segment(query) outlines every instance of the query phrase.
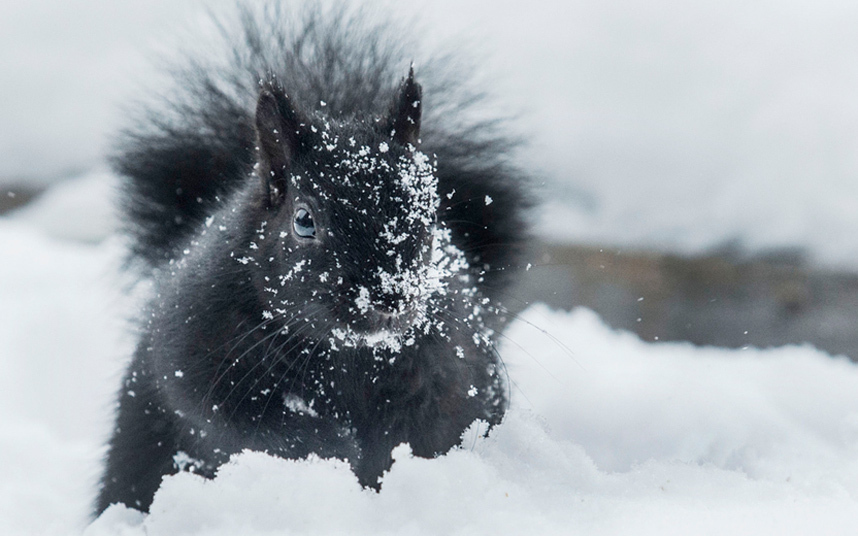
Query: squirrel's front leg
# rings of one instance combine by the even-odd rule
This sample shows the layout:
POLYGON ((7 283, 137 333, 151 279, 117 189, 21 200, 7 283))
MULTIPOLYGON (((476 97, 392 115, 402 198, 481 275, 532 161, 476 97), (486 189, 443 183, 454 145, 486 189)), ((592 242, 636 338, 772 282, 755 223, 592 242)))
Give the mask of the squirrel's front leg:
POLYGON ((179 441, 173 414, 165 411, 159 400, 158 394, 148 375, 140 368, 138 358, 128 371, 119 400, 119 408, 113 435, 110 441, 105 470, 96 504, 96 514, 101 514, 110 504, 119 503, 147 512, 154 494, 160 485, 163 476, 176 472, 173 459, 179 441))

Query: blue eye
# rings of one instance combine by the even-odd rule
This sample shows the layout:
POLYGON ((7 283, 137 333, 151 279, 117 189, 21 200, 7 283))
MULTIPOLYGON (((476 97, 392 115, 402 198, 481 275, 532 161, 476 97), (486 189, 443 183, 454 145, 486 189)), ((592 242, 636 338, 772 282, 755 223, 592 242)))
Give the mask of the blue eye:
POLYGON ((315 225, 311 214, 308 210, 301 208, 296 211, 293 226, 297 235, 304 238, 315 238, 315 225))

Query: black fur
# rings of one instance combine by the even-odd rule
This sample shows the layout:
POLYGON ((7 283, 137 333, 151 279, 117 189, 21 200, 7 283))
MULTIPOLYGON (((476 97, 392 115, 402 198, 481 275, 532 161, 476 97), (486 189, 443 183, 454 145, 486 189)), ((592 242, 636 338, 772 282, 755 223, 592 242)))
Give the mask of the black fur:
POLYGON ((499 134, 497 122, 463 120, 481 95, 459 89, 454 77, 429 65, 420 73, 439 82, 423 89, 405 60, 401 42, 391 37, 391 29, 342 8, 328 12, 313 6, 294 16, 269 3, 262 14, 239 8, 240 33, 222 29, 232 48, 224 64, 194 62, 177 73, 180 88, 164 103, 149 108, 141 125, 124 133, 112 163, 127 180, 125 207, 134 254, 154 281, 156 292, 144 317, 140 342, 120 392, 119 410, 96 508, 99 513, 115 501, 146 511, 163 476, 186 468, 209 477, 230 455, 249 447, 292 459, 314 454, 349 460, 361 484, 378 489, 394 446, 409 441, 416 456, 432 457, 450 450, 475 418, 498 424, 506 408, 506 395, 492 338, 505 322, 500 303, 509 274, 517 268, 525 239, 525 179, 506 160, 513 143, 499 134))

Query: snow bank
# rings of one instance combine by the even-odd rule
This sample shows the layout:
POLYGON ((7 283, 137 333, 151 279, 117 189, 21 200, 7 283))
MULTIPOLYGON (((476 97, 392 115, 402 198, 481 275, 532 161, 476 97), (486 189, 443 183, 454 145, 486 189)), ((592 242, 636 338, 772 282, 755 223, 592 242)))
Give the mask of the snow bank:
POLYGON ((114 240, 97 247, 66 243, 53 239, 20 223, 0 218, 0 372, 0 487, 0 535, 79 533, 85 525, 93 488, 98 476, 102 442, 110 426, 112 398, 119 382, 119 373, 130 350, 130 341, 123 337, 122 306, 116 290, 121 285, 110 269, 117 264, 120 250, 114 240))
MULTIPOLYGON (((133 347, 123 319, 134 307, 118 293, 124 282, 113 273, 123 250, 114 237, 93 245, 84 228, 73 242, 52 237, 70 200, 61 192, 44 198, 17 219, 0 218, 0 371, 0 534, 174 535, 189 534, 699 534, 855 534, 858 530, 858 365, 807 347, 731 350, 642 342, 633 335, 608 329, 592 312, 557 313, 538 305, 523 313, 502 338, 502 355, 508 365, 513 405, 504 423, 483 440, 476 425, 463 441, 464 447, 435 460, 413 458, 405 445, 396 450, 396 461, 379 494, 362 490, 345 464, 336 461, 275 459, 259 453, 244 453, 222 468, 214 482, 185 473, 165 479, 148 516, 116 505, 90 524, 89 516, 119 375, 133 347)), ((80 204, 99 196, 95 187, 92 196, 77 197, 80 204)))
POLYGON ((646 344, 629 334, 610 331, 588 310, 563 315, 535 306, 507 333, 512 342, 503 348, 514 387, 514 409, 488 439, 467 438, 464 447, 436 460, 413 458, 405 445, 396 450, 394 468, 385 476, 381 493, 362 491, 346 465, 336 461, 285 461, 250 451, 234 458, 212 482, 187 473, 165 479, 148 517, 115 505, 90 527, 86 534, 262 534, 846 534, 858 531, 858 368, 844 359, 833 359, 808 348, 734 351, 696 348, 681 344, 646 344), (543 327, 559 339, 553 341, 528 323, 543 327))

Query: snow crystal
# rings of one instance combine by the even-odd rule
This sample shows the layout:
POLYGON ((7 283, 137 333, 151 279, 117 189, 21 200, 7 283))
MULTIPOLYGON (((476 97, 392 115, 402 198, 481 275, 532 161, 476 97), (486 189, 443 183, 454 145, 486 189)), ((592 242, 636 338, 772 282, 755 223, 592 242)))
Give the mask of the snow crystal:
POLYGON ((318 413, 312 408, 312 403, 308 404, 300 397, 294 394, 289 394, 284 397, 284 404, 291 412, 295 413, 308 415, 312 417, 318 417, 318 413))
POLYGON ((194 472, 204 465, 201 461, 193 458, 183 451, 178 451, 173 457, 174 467, 180 471, 187 471, 194 472))
POLYGON ((369 311, 371 304, 369 297, 369 290, 363 286, 359 286, 358 289, 358 298, 356 298, 355 303, 361 313, 365 313, 369 311))

